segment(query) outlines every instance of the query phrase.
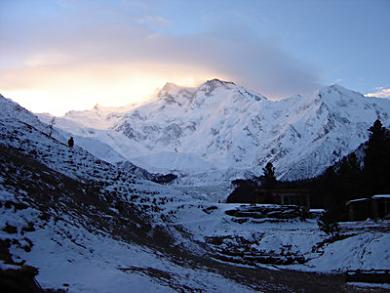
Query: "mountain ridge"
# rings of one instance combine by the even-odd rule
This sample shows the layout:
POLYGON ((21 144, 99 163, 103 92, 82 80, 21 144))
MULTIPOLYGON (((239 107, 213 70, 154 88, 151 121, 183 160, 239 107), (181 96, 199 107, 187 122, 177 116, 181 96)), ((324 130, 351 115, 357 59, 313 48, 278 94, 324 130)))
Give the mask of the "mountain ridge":
MULTIPOLYGON (((362 270, 385 269, 389 267, 390 253, 387 248, 390 240, 387 221, 366 221, 358 223, 341 223, 340 237, 321 232, 317 212, 310 212, 295 206, 260 205, 256 206, 220 203, 221 189, 215 189, 215 200, 209 197, 210 186, 193 188, 176 184, 156 184, 154 179, 172 179, 164 176, 160 178, 129 163, 111 164, 95 157, 76 142, 72 148, 67 145, 64 133, 57 129, 49 132, 50 126, 41 122, 31 113, 11 101, 0 99, 0 107, 9 109, 8 115, 0 115, 0 236, 1 248, 0 270, 23 269, 23 264, 35 267, 38 281, 44 288, 54 288, 72 292, 127 292, 129 287, 141 292, 200 291, 221 292, 227 289, 231 292, 295 292, 300 290, 326 292, 345 288, 343 273, 349 270, 362 270), (333 274, 327 276, 317 272, 333 274)), ((219 173, 211 178, 209 173, 192 179, 209 182, 220 182, 219 173)), ((92 129, 81 129, 87 133, 92 129)))
MULTIPOLYGON (((119 156, 131 161, 149 170, 166 172, 175 170, 189 174, 218 169, 223 173, 230 169, 237 169, 237 174, 249 171, 255 174, 261 174, 263 166, 269 161, 273 162, 277 169, 278 177, 284 179, 297 179, 317 175, 340 158, 354 150, 367 139, 367 128, 379 117, 386 126, 390 125, 390 101, 377 98, 367 97, 336 84, 322 88, 307 96, 298 95, 279 100, 270 100, 260 94, 248 90, 237 84, 213 78, 197 87, 181 87, 169 82, 161 89, 156 98, 121 113, 107 111, 104 117, 97 118, 96 112, 100 109, 79 112, 77 115, 60 117, 56 126, 78 136, 99 141, 111 147, 119 156)), ((40 115, 41 119, 47 122, 47 118, 40 115)))
MULTIPOLYGON (((297 144, 308 132, 313 134, 304 143, 316 144, 320 139, 325 144, 327 135, 336 129, 345 131, 342 135, 347 136, 346 132, 350 132, 351 124, 357 124, 353 127, 360 139, 341 153, 346 154, 362 143, 367 137, 364 132, 378 116, 388 124, 390 107, 388 102, 365 97, 360 94, 346 89, 338 85, 333 85, 321 89, 315 94, 308 97, 298 96, 276 101, 272 101, 260 95, 254 94, 233 83, 224 83, 218 80, 211 80, 200 86, 195 91, 192 103, 182 106, 178 104, 152 103, 127 114, 113 127, 116 131, 120 132, 136 142, 141 142, 152 149, 169 147, 171 151, 179 153, 192 148, 188 153, 193 153, 217 165, 221 165, 218 158, 225 156, 229 162, 222 167, 226 168, 237 166, 236 162, 247 162, 237 167, 250 168, 257 164, 265 164, 267 160, 277 162, 284 156, 289 143, 297 144), (207 146, 202 149, 192 147, 190 143, 181 137, 192 136, 193 140, 198 142, 207 141, 207 146), (247 161, 245 157, 249 151, 253 158, 247 161), (235 144, 235 142, 248 140, 248 144, 235 144), (264 150, 260 153, 255 148, 260 146, 264 150), (211 158, 211 152, 215 152, 215 158, 211 158), (290 137, 289 141, 285 140, 286 135, 290 137), (223 119, 213 119, 216 117, 223 117, 223 119), (232 147, 236 150, 231 152, 232 147), (169 136, 170 131, 174 133, 169 136), (157 135, 163 133, 167 135, 157 135)), ((283 166, 282 172, 289 173, 287 168, 283 166)), ((348 139, 344 138, 344 143, 348 143, 348 139)), ((340 137, 334 138, 340 142, 340 137)))

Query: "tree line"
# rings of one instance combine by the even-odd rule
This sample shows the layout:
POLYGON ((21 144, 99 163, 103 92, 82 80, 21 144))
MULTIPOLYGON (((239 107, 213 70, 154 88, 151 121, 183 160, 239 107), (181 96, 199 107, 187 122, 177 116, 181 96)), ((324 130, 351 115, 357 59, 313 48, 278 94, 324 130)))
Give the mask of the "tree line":
POLYGON ((362 146, 364 159, 359 161, 355 152, 345 157, 339 162, 333 166, 329 167, 322 175, 318 177, 314 185, 314 197, 323 198, 324 207, 328 210, 329 217, 336 220, 344 220, 347 216, 345 203, 350 200, 365 197, 369 197, 376 194, 381 194, 390 193, 390 131, 384 127, 378 118, 369 129, 369 140, 362 146))
POLYGON ((288 182, 276 181, 275 169, 272 163, 268 163, 263 170, 264 175, 254 180, 238 180, 238 186, 228 198, 227 202, 253 202, 255 189, 260 181, 262 187, 271 190, 275 188, 297 188, 310 190, 312 195, 311 199, 312 207, 319 208, 324 208, 328 211, 327 216, 334 220, 346 220, 347 214, 345 203, 349 200, 361 197, 367 197, 377 194, 390 193, 390 130, 384 127, 378 118, 368 130, 369 134, 369 138, 367 142, 361 146, 362 149, 360 161, 356 152, 351 153, 332 166, 328 167, 322 175, 313 178, 288 182))

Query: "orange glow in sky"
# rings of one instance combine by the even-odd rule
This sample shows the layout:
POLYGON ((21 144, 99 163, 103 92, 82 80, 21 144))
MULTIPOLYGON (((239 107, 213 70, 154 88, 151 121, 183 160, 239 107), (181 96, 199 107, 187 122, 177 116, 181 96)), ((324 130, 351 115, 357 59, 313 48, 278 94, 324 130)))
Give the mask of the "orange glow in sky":
POLYGON ((35 112, 47 112, 60 115, 72 109, 78 110, 91 108, 97 103, 108 106, 120 106, 148 99, 168 81, 184 86, 194 86, 209 79, 216 78, 236 82, 271 99, 279 99, 299 94, 309 95, 323 86, 335 83, 365 93, 380 90, 379 95, 387 95, 390 82, 388 49, 390 45, 390 38, 383 37, 389 35, 390 21, 388 15, 390 1, 297 1, 293 4, 286 4, 293 1, 227 1, 199 0, 195 1, 95 0, 91 1, 63 0, 0 0, 0 94, 19 102, 23 106, 35 112))
MULTIPOLYGON (((1 83, 7 86, 2 88, 3 95, 18 102, 23 106, 34 112, 48 112, 55 115, 62 115, 70 110, 80 110, 92 108, 97 103, 104 106, 121 106, 144 101, 155 96, 160 88, 167 82, 172 82, 184 86, 196 86, 206 80, 217 76, 223 78, 220 74, 208 72, 204 69, 191 66, 155 64, 138 64, 134 63, 122 64, 86 64, 77 67, 66 65, 50 64, 51 61, 40 56, 27 61, 26 67, 10 70, 2 78, 1 83)), ((56 56, 61 59, 61 56, 56 56)))

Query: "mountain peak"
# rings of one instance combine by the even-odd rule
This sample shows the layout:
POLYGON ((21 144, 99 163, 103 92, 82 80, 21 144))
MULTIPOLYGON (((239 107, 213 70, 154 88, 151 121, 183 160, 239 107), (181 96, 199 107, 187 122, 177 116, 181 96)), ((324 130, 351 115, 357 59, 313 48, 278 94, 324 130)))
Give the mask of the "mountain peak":
POLYGON ((335 83, 332 84, 327 87, 330 88, 337 90, 349 90, 339 84, 335 83))
POLYGON ((171 82, 167 82, 161 89, 158 94, 158 97, 162 97, 170 93, 176 92, 177 91, 183 88, 171 82))
POLYGON ((169 91, 174 90, 180 88, 180 86, 176 85, 177 84, 171 82, 167 82, 163 87, 161 90, 162 91, 169 91))
POLYGON ((355 92, 344 87, 338 84, 333 84, 322 88, 319 90, 319 94, 323 96, 324 95, 336 94, 340 96, 342 95, 346 95, 357 94, 357 92, 355 92))
MULTIPOLYGON (((203 90, 210 92, 219 87, 229 87, 237 85, 233 82, 220 80, 221 79, 213 78, 215 79, 208 80, 199 86, 198 89, 203 90)), ((171 82, 167 82, 161 89, 158 94, 158 97, 163 97, 169 95, 174 95, 181 90, 185 89, 186 90, 190 90, 194 88, 180 86, 176 84, 171 82)))
POLYGON ((206 86, 216 88, 216 87, 225 86, 232 86, 237 85, 234 82, 226 81, 215 78, 214 79, 208 80, 202 85, 200 86, 202 87, 206 86))
POLYGON ((205 92, 207 96, 208 95, 218 88, 223 88, 230 89, 237 85, 233 82, 224 81, 216 78, 207 81, 198 87, 199 90, 205 92))

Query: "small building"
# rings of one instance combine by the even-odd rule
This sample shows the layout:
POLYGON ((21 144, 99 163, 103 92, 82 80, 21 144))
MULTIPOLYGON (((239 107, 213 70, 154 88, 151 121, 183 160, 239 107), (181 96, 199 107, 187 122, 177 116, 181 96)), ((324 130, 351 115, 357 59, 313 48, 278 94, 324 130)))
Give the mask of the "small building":
POLYGON ((371 199, 369 198, 357 198, 359 199, 354 199, 347 202, 346 201, 346 205, 348 210, 348 219, 352 221, 366 220, 366 219, 370 217, 372 213, 370 212, 372 211, 371 206, 371 199))
POLYGON ((373 214, 374 218, 390 219, 390 194, 380 194, 370 197, 372 198, 373 214))
POLYGON ((371 197, 361 198, 350 200, 346 204, 348 211, 348 218, 352 221, 356 221, 365 220, 369 218, 376 219, 390 219, 390 194, 379 194, 371 197))
POLYGON ((311 194, 310 190, 306 189, 288 188, 275 188, 270 190, 266 189, 258 188, 256 195, 256 203, 268 203, 284 205, 293 205, 302 206, 310 210, 310 198, 311 194))

